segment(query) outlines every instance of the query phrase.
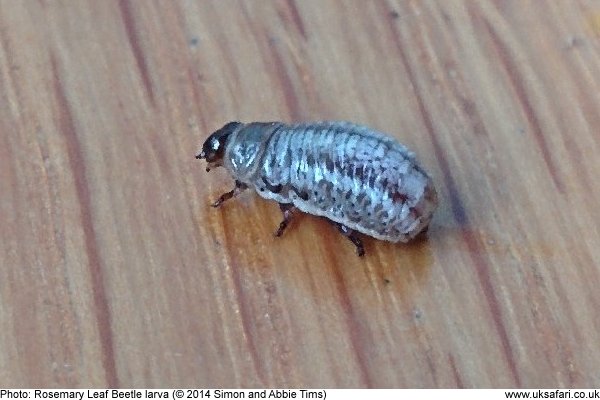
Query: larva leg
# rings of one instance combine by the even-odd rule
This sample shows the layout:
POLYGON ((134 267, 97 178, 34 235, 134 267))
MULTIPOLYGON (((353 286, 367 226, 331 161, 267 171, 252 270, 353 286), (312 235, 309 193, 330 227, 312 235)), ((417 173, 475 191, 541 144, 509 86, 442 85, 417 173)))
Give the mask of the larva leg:
POLYGON ((276 237, 280 237, 283 233, 292 219, 294 213, 297 209, 293 204, 289 203, 279 203, 280 209, 283 215, 283 219, 279 226, 278 230, 274 233, 276 237))
POLYGON ((211 204, 213 208, 214 207, 218 207, 224 202, 238 195, 242 192, 248 188, 249 187, 245 184, 241 182, 236 180, 234 189, 229 192, 225 193, 220 196, 218 200, 211 204))
POLYGON ((345 236, 355 245, 358 256, 362 257, 365 253, 364 247, 361 239, 357 236, 356 232, 344 225, 339 223, 334 223, 337 227, 340 232, 345 236))

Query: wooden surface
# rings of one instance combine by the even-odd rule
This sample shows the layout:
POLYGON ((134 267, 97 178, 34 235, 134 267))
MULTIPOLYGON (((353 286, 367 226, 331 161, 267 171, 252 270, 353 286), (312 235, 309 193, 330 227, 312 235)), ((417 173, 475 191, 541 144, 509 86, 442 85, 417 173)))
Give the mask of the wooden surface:
POLYGON ((0 1, 0 386, 241 387, 274 386, 377 387, 598 387, 600 383, 600 184, 600 3, 593 1, 260 1, 0 1), (347 118, 391 133, 414 150, 434 177, 442 201, 426 240, 403 246, 366 239, 367 256, 359 260, 350 244, 324 221, 304 215, 278 240, 272 235, 280 220, 278 206, 249 193, 215 211, 208 204, 233 184, 224 171, 204 173, 205 164, 193 158, 205 136, 229 120, 314 120, 347 118))

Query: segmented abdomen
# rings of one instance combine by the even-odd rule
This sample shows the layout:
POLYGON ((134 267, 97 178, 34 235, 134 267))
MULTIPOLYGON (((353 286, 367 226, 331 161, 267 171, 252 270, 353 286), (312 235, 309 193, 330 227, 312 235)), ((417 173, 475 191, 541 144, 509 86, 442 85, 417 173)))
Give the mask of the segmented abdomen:
POLYGON ((254 178, 256 188, 261 196, 284 203, 292 203, 301 210, 311 214, 320 215, 377 238, 392 241, 407 241, 416 235, 428 224, 437 202, 435 191, 429 177, 416 163, 413 154, 398 142, 382 134, 365 127, 345 122, 323 122, 309 124, 279 125, 269 139, 254 178))

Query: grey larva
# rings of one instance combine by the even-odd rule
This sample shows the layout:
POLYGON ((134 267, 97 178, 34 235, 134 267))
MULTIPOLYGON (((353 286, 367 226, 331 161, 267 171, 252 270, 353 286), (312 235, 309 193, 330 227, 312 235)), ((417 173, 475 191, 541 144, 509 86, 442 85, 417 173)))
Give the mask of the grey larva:
POLYGON ((224 166, 236 181, 235 189, 221 196, 212 206, 216 207, 248 188, 254 188, 261 197, 277 201, 283 213, 283 220, 275 235, 280 236, 286 228, 295 210, 327 218, 337 225, 338 229, 354 243, 360 256, 364 254, 363 246, 355 231, 380 239, 395 242, 407 242, 426 229, 437 206, 437 195, 431 178, 418 164, 413 153, 393 138, 364 126, 341 121, 291 124, 277 122, 229 123, 209 136, 196 158, 208 160, 207 171, 218 166, 224 166))

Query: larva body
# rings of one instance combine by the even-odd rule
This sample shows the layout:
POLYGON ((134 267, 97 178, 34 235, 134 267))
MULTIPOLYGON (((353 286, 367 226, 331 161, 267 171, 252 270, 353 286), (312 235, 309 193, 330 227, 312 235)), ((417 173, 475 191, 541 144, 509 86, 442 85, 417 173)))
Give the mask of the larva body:
POLYGON ((207 158, 210 167, 223 165, 238 183, 246 187, 254 188, 260 196, 277 201, 281 204, 289 204, 306 213, 325 217, 348 228, 376 238, 393 242, 407 242, 428 226, 437 205, 437 196, 431 178, 417 163, 413 153, 394 139, 364 126, 338 121, 294 124, 286 124, 278 122, 241 124, 229 123, 206 140, 199 158, 207 158))

